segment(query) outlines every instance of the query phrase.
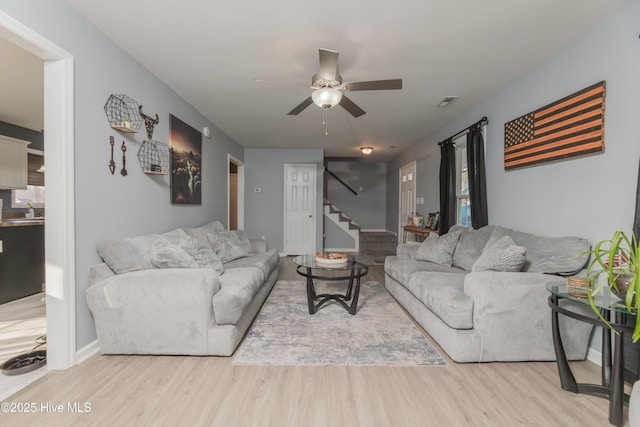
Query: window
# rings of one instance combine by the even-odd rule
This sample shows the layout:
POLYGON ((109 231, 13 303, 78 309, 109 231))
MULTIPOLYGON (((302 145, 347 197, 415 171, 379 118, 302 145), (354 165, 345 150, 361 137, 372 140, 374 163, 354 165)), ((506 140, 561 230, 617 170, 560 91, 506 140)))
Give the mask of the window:
POLYGON ((12 190, 12 201, 11 206, 14 208, 28 208, 30 202, 33 207, 37 207, 41 208, 45 206, 45 186, 40 186, 28 185, 26 190, 12 190))
POLYGON ((44 159, 44 151, 28 149, 28 184, 27 189, 21 190, 12 190, 11 208, 28 208, 30 202, 33 207, 44 208, 45 204, 44 159))
POLYGON ((467 160, 466 143, 466 136, 465 136, 454 141, 456 148, 456 187, 457 209, 457 224, 463 227, 471 227, 471 209, 469 195, 467 160))

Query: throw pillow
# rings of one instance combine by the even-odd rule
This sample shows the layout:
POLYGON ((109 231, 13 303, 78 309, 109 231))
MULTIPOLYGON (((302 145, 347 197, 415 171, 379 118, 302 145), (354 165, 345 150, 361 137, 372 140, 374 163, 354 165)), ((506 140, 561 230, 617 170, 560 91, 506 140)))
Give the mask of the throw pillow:
POLYGON ((120 274, 132 271, 138 271, 153 268, 145 260, 138 250, 128 242, 123 239, 110 239, 99 242, 97 246, 97 250, 100 256, 103 260, 116 274, 120 274))
POLYGON ((199 266, 192 256, 183 249, 173 244, 164 237, 160 237, 156 242, 152 248, 150 254, 151 261, 154 267, 159 269, 170 268, 197 268, 199 266))
POLYGON ((241 241, 236 232, 232 231, 219 231, 212 233, 207 233, 207 237, 214 251, 223 263, 231 261, 238 258, 249 256, 249 247, 241 241))
POLYGON ((525 263, 526 246, 517 246, 509 236, 503 236, 492 244, 485 247, 481 255, 474 264, 471 272, 488 271, 517 272, 521 271, 525 263))
POLYGON ((220 259, 210 246, 203 246, 198 240, 191 236, 186 236, 178 242, 178 247, 185 250, 196 261, 200 268, 205 268, 214 270, 219 274, 223 274, 224 268, 220 259))
POLYGON ((432 233, 422 242, 415 256, 415 259, 420 260, 433 262, 444 266, 451 267, 452 263, 453 254, 461 234, 461 230, 457 229, 441 236, 432 233))

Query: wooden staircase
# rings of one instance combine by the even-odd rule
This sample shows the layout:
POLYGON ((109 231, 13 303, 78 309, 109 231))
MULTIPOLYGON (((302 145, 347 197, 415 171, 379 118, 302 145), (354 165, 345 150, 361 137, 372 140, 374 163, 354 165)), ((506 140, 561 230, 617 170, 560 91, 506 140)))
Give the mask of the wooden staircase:
POLYGON ((325 218, 332 221, 346 233, 350 235, 355 240, 355 248, 344 248, 345 250, 357 252, 359 251, 360 243, 360 233, 361 227, 356 223, 342 211, 326 199, 325 198, 323 203, 324 207, 324 214, 325 218))

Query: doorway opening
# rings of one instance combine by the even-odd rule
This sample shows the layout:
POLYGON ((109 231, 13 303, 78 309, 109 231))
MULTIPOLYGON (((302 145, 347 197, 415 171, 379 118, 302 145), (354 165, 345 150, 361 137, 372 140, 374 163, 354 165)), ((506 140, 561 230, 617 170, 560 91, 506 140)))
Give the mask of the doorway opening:
POLYGON ((47 339, 47 369, 67 369, 76 363, 75 283, 74 148, 74 58, 67 52, 0 10, 0 37, 19 46, 42 60, 44 64, 44 122, 46 151, 45 166, 47 173, 45 245, 46 309, 47 339))
POLYGON ((228 154, 228 220, 227 222, 229 231, 230 230, 244 229, 244 163, 238 159, 228 154))

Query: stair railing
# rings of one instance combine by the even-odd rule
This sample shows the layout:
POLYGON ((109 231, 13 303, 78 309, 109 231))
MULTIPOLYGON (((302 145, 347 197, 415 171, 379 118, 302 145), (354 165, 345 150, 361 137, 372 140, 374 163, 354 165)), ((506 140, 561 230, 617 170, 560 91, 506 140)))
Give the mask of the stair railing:
POLYGON ((346 183, 331 171, 326 167, 325 166, 325 171, 326 171, 339 182, 351 192, 355 195, 358 195, 358 193, 346 183))

